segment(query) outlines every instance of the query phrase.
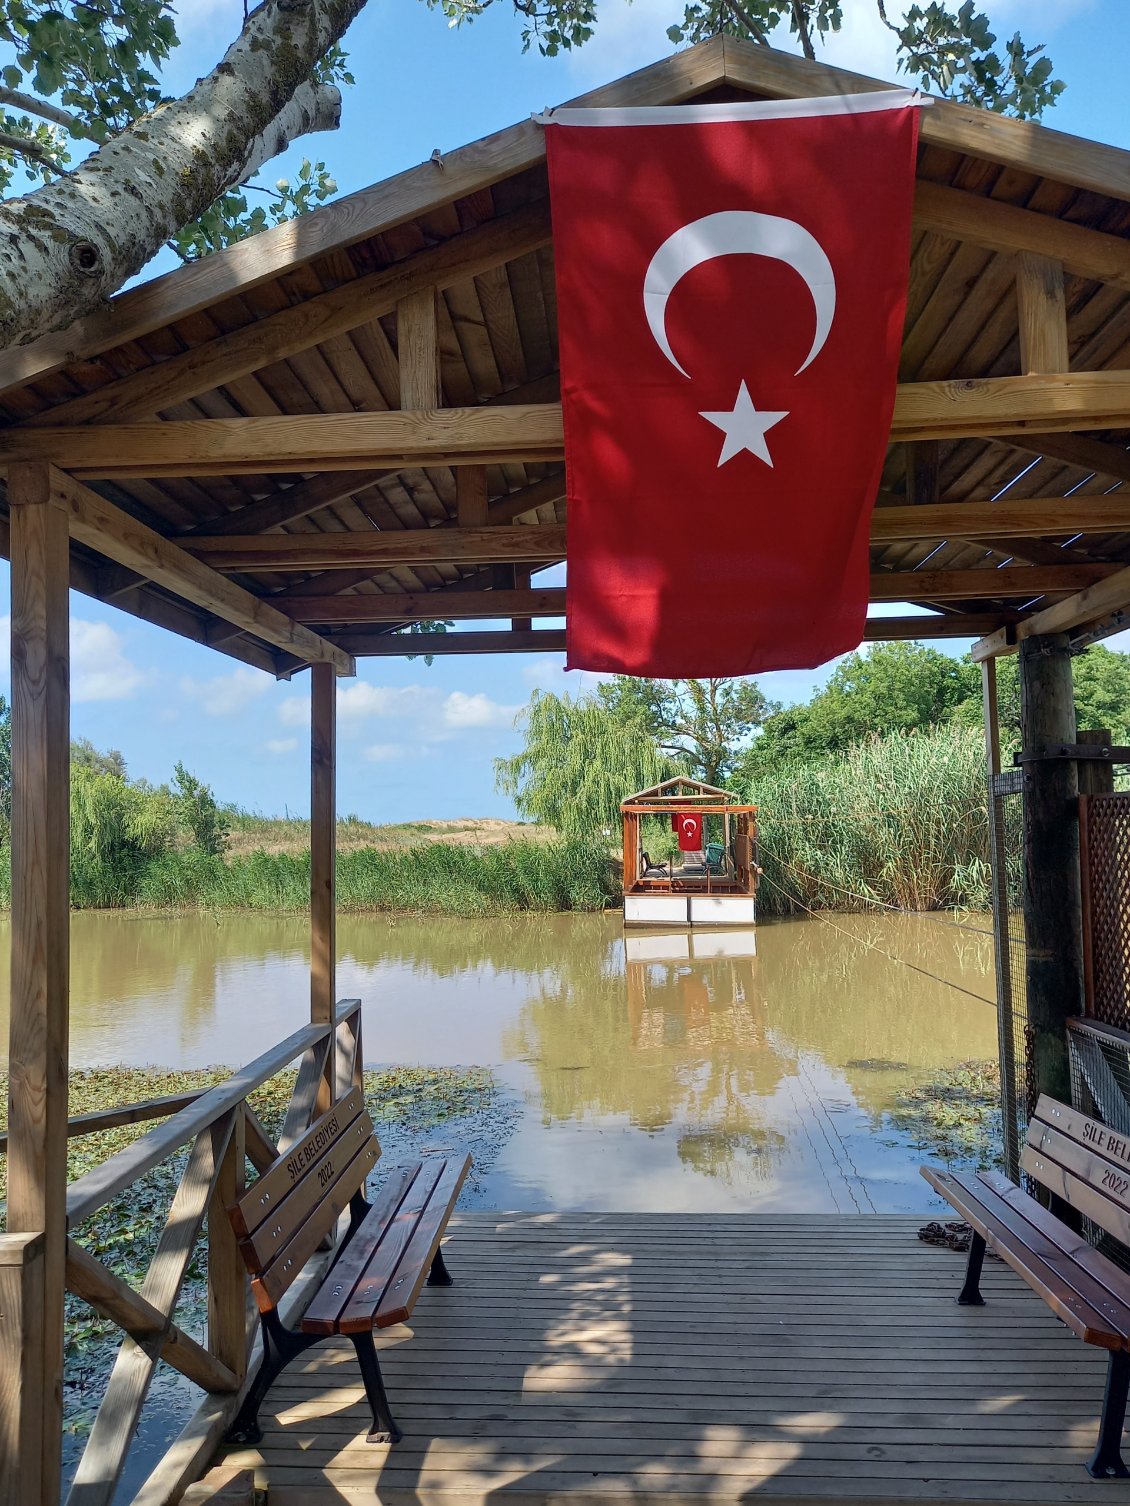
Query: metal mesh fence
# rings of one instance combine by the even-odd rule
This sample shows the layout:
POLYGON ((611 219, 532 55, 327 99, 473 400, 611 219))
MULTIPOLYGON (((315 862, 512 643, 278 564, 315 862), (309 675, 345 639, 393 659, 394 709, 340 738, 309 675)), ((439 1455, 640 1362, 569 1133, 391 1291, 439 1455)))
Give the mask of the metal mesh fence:
POLYGON ((990 854, 992 874, 1004 1152, 1006 1172, 1014 1181, 1019 1179, 1020 1148, 1036 1101, 1027 1006, 1025 938, 1023 916, 1023 795, 1025 775, 1021 769, 990 775, 990 854))

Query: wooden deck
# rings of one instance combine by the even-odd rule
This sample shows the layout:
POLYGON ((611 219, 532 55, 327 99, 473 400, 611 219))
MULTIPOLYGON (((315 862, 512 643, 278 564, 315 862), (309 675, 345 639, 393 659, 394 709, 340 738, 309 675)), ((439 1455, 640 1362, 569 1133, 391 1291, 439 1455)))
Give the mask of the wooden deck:
POLYGON ((567 1503, 571 1506, 686 1501, 970 1503, 1130 1503, 1130 1482, 1094 1482, 1082 1468, 1094 1443, 1105 1372, 1105 1357, 1074 1339, 1007 1268, 987 1262, 984 1310, 955 1306, 964 1257, 917 1241, 921 1217, 843 1216, 497 1215, 458 1215, 446 1248, 455 1287, 424 1289, 411 1326, 390 1330, 380 1339, 387 1386, 405 1438, 395 1449, 365 1444, 367 1413, 351 1347, 331 1340, 282 1377, 265 1403, 262 1447, 229 1453, 227 1463, 253 1464, 272 1506, 325 1506, 332 1502, 567 1503))

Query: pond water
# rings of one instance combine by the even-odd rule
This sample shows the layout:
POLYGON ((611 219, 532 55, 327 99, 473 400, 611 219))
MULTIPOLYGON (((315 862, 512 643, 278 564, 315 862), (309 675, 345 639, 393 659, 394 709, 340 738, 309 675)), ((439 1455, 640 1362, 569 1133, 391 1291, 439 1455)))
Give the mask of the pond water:
MULTIPOLYGON (((934 1206, 917 1170, 923 1151, 884 1119, 897 1097, 941 1068, 996 1054, 991 937, 984 917, 861 915, 765 924, 750 932, 626 936, 617 916, 522 916, 485 921, 353 915, 338 920, 339 995, 363 998, 365 1062, 491 1066, 513 1102, 512 1126, 478 1187, 480 1206, 667 1211, 919 1211, 934 1206)), ((183 1067, 244 1063, 303 1023, 307 1013, 309 952, 304 918, 253 914, 167 917, 78 913, 73 919, 71 1064, 183 1067)), ((7 978, 0 996, 0 1040, 7 1041, 7 978)))

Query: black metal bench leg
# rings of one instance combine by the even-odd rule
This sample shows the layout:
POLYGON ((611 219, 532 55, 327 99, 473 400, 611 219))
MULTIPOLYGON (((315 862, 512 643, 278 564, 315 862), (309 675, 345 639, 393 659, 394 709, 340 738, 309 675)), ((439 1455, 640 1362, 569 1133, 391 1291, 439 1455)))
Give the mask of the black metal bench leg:
POLYGON ((980 1282, 986 1247, 985 1239, 974 1230, 971 1237, 964 1285, 956 1300, 959 1305, 986 1305, 980 1291, 980 1282))
POLYGON ((1088 1466, 1088 1471, 1094 1478, 1113 1478, 1130 1476, 1121 1454, 1121 1442, 1130 1385, 1130 1352, 1113 1350, 1110 1354, 1107 1379, 1096 1451, 1088 1466))
POLYGON ((392 1416, 380 1369, 379 1361, 373 1337, 371 1332, 351 1334, 372 1414, 373 1426, 367 1437, 367 1442, 395 1444, 400 1441, 403 1434, 392 1416))
POLYGON ((437 1248, 432 1263, 427 1280, 427 1285, 448 1286, 454 1285, 453 1280, 446 1266, 443 1255, 442 1248, 437 1248))
POLYGON ((262 1432, 258 1422, 259 1408, 271 1385, 284 1368, 297 1356, 319 1340, 321 1336, 293 1332, 285 1328, 275 1312, 261 1315, 263 1357, 259 1369, 226 1436, 226 1442, 235 1445, 254 1445, 261 1441, 262 1432))

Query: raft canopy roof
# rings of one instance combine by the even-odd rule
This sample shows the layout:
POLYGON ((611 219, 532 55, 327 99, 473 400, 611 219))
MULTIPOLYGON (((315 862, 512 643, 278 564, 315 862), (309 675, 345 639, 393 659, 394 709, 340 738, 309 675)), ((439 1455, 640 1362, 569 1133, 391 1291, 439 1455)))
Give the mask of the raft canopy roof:
MULTIPOLYGON (((71 514, 73 587, 276 674, 318 661, 349 673, 355 655, 403 654, 396 627, 428 619, 510 623, 508 628, 428 639, 428 653, 560 649, 565 606, 563 589, 531 586, 530 576, 567 556, 552 242, 542 128, 528 120, 125 293, 71 328, 0 356, 0 462, 17 488, 55 487, 71 514)), ((1030 633, 1066 630, 1084 642, 1123 625, 1130 597, 1130 152, 940 100, 922 114, 909 296, 897 401, 872 534, 872 598, 936 608, 937 618, 872 619, 868 637, 983 636, 980 656, 1006 651, 1030 633)), ((890 86, 732 38, 715 38, 582 97, 589 106, 662 105, 697 100, 821 96, 890 86)))
POLYGON ((652 808, 660 812, 675 806, 691 806, 695 809, 724 811, 729 810, 751 811, 757 809, 743 802, 734 793, 694 778, 679 775, 627 797, 621 804, 621 812, 646 810, 652 808))

